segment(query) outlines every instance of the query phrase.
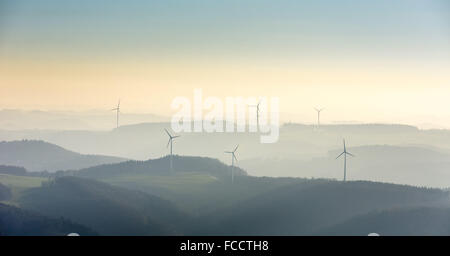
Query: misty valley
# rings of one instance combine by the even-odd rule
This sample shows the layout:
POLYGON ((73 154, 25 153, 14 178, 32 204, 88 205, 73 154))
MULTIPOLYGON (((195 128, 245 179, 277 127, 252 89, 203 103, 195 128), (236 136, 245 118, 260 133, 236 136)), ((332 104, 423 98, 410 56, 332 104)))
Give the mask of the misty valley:
POLYGON ((124 125, 110 131, 68 130, 0 130, 0 235, 64 235, 75 233, 85 236, 101 236, 224 235, 315 235, 350 235, 367 236, 370 232, 382 235, 450 235, 450 147, 450 130, 421 130, 415 127, 403 125, 323 125, 319 126, 288 123, 280 127, 280 142, 273 144, 260 144, 258 135, 250 133, 185 133, 175 134, 170 129, 170 123, 143 123, 135 125, 124 125), (343 158, 336 158, 344 152, 348 153, 345 168, 343 158))

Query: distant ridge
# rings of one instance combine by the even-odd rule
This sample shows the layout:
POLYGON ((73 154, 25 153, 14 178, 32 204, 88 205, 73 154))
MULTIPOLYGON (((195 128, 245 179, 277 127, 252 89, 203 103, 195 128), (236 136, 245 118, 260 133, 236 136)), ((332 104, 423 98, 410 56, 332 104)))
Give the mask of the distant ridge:
POLYGON ((46 171, 53 172, 59 170, 79 169, 102 164, 111 163, 116 163, 127 160, 123 158, 98 155, 85 155, 67 150, 59 146, 38 140, 23 140, 19 141, 0 142, 0 165, 10 165, 23 167, 30 171, 46 171))
MULTIPOLYGON (((417 127, 412 125, 400 124, 395 124, 373 123, 351 123, 347 124, 343 123, 344 124, 321 124, 321 130, 339 130, 344 128, 348 131, 353 129, 357 129, 360 131, 370 130, 371 131, 381 131, 398 132, 399 130, 412 131, 417 131, 420 129, 417 127)), ((303 127, 309 129, 316 126, 315 124, 291 123, 284 123, 283 128, 295 127, 298 128, 303 127)))
MULTIPOLYGON (((83 130, 110 130, 115 127, 115 122, 114 115, 111 116, 111 112, 106 110, 71 111, 54 111, 32 110, 8 109, 2 109, 0 112, 0 128, 7 130, 25 130, 29 129, 50 130, 64 130, 68 131, 83 130)), ((122 122, 124 124, 129 124, 147 122, 159 122, 168 120, 170 118, 149 113, 135 113, 123 112, 121 116, 122 122)))
MULTIPOLYGON (((108 164, 96 166, 79 170, 72 173, 77 176, 91 178, 104 178, 129 174, 135 174, 142 173, 160 175, 170 175, 169 170, 169 155, 161 158, 144 161, 128 161, 115 164, 108 164)), ((189 156, 185 156, 173 155, 174 172, 199 172, 208 174, 220 178, 230 176, 230 166, 226 165, 218 160, 213 158, 189 156)), ((235 175, 247 175, 246 172, 238 167, 235 167, 235 175)))

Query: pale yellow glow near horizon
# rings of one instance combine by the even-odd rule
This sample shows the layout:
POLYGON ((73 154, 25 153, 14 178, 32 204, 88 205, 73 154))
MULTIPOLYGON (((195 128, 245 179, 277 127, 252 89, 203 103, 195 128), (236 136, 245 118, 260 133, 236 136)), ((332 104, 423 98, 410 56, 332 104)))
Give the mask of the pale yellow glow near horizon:
POLYGON ((221 98, 228 96, 279 96, 283 121, 313 122, 315 113, 311 110, 315 106, 322 106, 326 108, 323 117, 324 122, 340 121, 384 122, 418 124, 431 122, 450 128, 450 108, 448 108, 448 99, 450 95, 450 65, 446 63, 421 63, 369 61, 340 62, 334 61, 296 61, 244 60, 222 59, 217 60, 179 59, 150 60, 114 59, 96 59, 90 60, 57 58, 44 60, 4 59, 0 60, 0 81, 1 109, 9 108, 52 110, 76 110, 109 109, 121 98, 124 112, 144 112, 165 115, 175 113, 169 106, 175 96, 185 96, 192 98, 193 88, 202 88, 205 96, 215 96, 221 98))

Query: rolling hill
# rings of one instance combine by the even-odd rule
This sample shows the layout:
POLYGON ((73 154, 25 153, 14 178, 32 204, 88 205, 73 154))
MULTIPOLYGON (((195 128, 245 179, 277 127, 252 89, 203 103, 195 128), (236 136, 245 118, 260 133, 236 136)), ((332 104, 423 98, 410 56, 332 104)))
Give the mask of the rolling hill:
POLYGON ((363 236, 373 232, 385 236, 450 236, 450 208, 426 207, 418 207, 416 208, 404 208, 380 211, 376 211, 352 218, 330 228, 324 229, 315 235, 334 235, 363 236))
POLYGON ((1 183, 0 184, 0 201, 4 201, 9 200, 12 198, 12 193, 10 188, 6 186, 1 183))
MULTIPOLYGON (((231 149, 240 144, 237 164, 253 176, 321 178, 342 179, 342 162, 334 159, 334 153, 342 149, 342 138, 346 139, 351 150, 357 150, 357 157, 349 160, 349 179, 357 180, 362 179, 383 182, 391 182, 416 186, 450 187, 447 171, 450 153, 450 130, 421 130, 414 126, 387 124, 322 125, 320 129, 316 129, 314 125, 294 124, 286 124, 280 127, 279 142, 272 144, 260 144, 258 133, 181 133, 174 146, 175 154, 216 158, 226 163, 230 162, 229 156, 222 151, 231 149), (397 155, 406 155, 410 153, 409 159, 404 157, 395 159, 383 153, 383 149, 397 155), (410 150, 407 148, 420 148, 425 151, 430 149, 437 157, 430 156, 427 152, 421 153, 417 150, 410 150), (363 159, 370 161, 371 165, 363 166, 363 159), (415 164, 409 160, 424 160, 415 164), (425 167, 427 173, 423 176, 425 167)), ((167 136, 163 128, 170 128, 170 123, 142 123, 133 125, 125 125, 110 131, 68 131, 34 130, 12 131, 0 130, 0 139, 10 140, 15 139, 41 139, 86 154, 99 154, 117 156, 138 160, 155 159, 167 154, 167 136)))
MULTIPOLYGON (((247 200, 237 202, 233 206, 219 209, 207 217, 211 222, 202 234, 212 235, 310 235, 324 228, 335 225, 359 215, 365 214, 379 210, 387 210, 400 207, 427 206, 434 205, 443 200, 448 204, 448 193, 440 190, 371 182, 349 182, 325 181, 319 183, 309 182, 284 186, 269 192, 259 194, 247 200)), ((374 224, 374 228, 372 232, 376 232, 374 224)))
MULTIPOLYGON (((115 164, 109 164, 96 166, 79 170, 71 173, 78 176, 83 177, 102 179, 100 178, 109 178, 115 176, 127 176, 135 174, 164 175, 171 175, 174 173, 190 173, 195 172, 210 175, 219 178, 228 177, 231 171, 230 166, 226 165, 215 159, 203 157, 179 156, 174 154, 173 159, 173 173, 169 170, 170 156, 166 156, 161 158, 144 161, 128 161, 115 164)), ((248 175, 245 171, 235 166, 235 175, 248 175)))
POLYGON ((0 142, 0 165, 11 165, 23 167, 30 171, 46 171, 53 172, 59 170, 79 169, 108 163, 117 163, 126 160, 122 158, 97 155, 84 155, 70 151, 56 145, 44 142, 45 141, 24 140, 20 141, 0 142))
POLYGON ((183 234, 184 224, 189 218, 178 210, 169 202, 141 192, 121 188, 97 181, 78 177, 59 177, 39 187, 30 189, 24 192, 18 202, 23 209, 30 209, 46 216, 58 218, 63 217, 92 228, 102 235, 174 235, 183 234))
MULTIPOLYGON (((276 178, 263 177, 239 176, 232 185, 227 177, 216 177, 208 173, 180 171, 171 174, 155 172, 138 168, 133 171, 112 172, 109 178, 104 171, 95 173, 102 182, 86 178, 64 176, 45 182, 39 187, 32 187, 23 191, 15 202, 23 208, 54 218, 64 217, 93 229, 101 235, 325 235, 358 234, 367 235, 366 231, 384 234, 394 234, 407 235, 421 234, 419 229, 424 228, 423 234, 446 234, 446 212, 439 212, 440 207, 446 207, 450 202, 449 192, 442 190, 374 182, 358 181, 343 182, 322 179, 276 178), (442 229, 435 229, 441 219, 443 224, 442 229), (418 221, 412 228, 410 222, 405 220, 418 221), (216 179, 205 180, 208 175, 216 179)), ((203 158, 198 158, 195 165, 201 165, 203 158)), ((31 177, 16 176, 23 179, 31 177)))
MULTIPOLYGON (((259 140, 261 134, 248 132, 238 133, 180 133, 181 137, 175 142, 175 154, 210 157, 229 162, 229 157, 222 152, 231 149, 240 144, 238 160, 261 158, 268 158, 276 156, 286 159, 295 159, 306 160, 325 155, 329 150, 342 148, 342 138, 347 138, 350 146, 375 145, 404 145, 408 144, 427 145, 443 148, 450 149, 450 132, 446 130, 421 130, 415 127, 406 125, 380 124, 328 125, 322 125, 320 130, 315 129, 315 125, 295 124, 286 124, 280 127, 280 137, 278 143, 262 145, 259 140)), ((170 129, 171 123, 145 123, 130 125, 125 125, 110 131, 65 131, 43 130, 24 130, 20 131, 0 130, 0 140, 39 139, 83 153, 109 155, 141 160, 158 157, 167 154, 167 136, 164 132, 164 128, 170 129)), ((277 173, 274 169, 270 176, 276 176, 277 173)))
POLYGON ((43 182, 49 179, 48 178, 36 177, 12 175, 8 174, 1 174, 0 172, 0 183, 1 183, 9 189, 11 190, 12 196, 11 200, 13 201, 19 197, 20 197, 21 193, 27 190, 28 189, 41 186, 42 182, 43 182))
MULTIPOLYGON (((91 228, 101 235, 267 235, 366 234, 367 230, 384 234, 400 234, 409 235, 420 234, 420 229, 424 228, 423 234, 446 234, 446 212, 443 208, 450 203, 448 191, 375 182, 358 181, 342 182, 334 180, 320 179, 253 177, 240 168, 236 168, 236 179, 232 185, 230 178, 230 167, 216 159, 175 155, 174 160, 174 171, 169 171, 169 157, 142 161, 129 161, 99 165, 82 169, 56 172, 53 179, 24 176, 21 168, 5 169, 9 174, 0 174, 0 182, 9 187, 13 195, 12 202, 27 210, 31 210, 50 218, 62 217, 91 228), (406 220, 417 221, 416 226, 409 227, 406 220), (441 219, 444 226, 440 229, 435 227, 441 219), (427 222, 427 218, 436 218, 436 221, 427 222), (396 229, 392 228, 394 222, 398 224, 396 229)), ((397 146, 380 145, 374 146, 349 147, 349 151, 356 155, 349 163, 349 177, 354 180, 360 173, 380 174, 389 178, 389 172, 401 173, 404 181, 415 170, 428 163, 434 163, 428 171, 432 172, 442 165, 442 175, 445 175, 447 153, 435 149, 413 146, 397 146)), ((339 163, 334 159, 337 151, 330 151, 327 157, 314 159, 298 166, 298 170, 306 173, 313 170, 316 175, 330 171, 330 166, 338 164, 337 173, 343 172, 339 163)), ((283 173, 284 166, 271 166, 278 172, 283 173)))
MULTIPOLYGON (((169 157, 167 156, 162 158, 144 161, 129 161, 116 164, 103 165, 80 170, 60 173, 63 175, 73 175, 79 177, 95 179, 129 189, 138 190, 161 197, 174 202, 184 210, 192 214, 196 214, 202 211, 208 211, 210 207, 217 207, 209 203, 216 199, 216 204, 220 204, 222 200, 231 201, 238 196, 243 197, 237 194, 239 190, 237 189, 228 193, 231 176, 231 167, 215 159, 203 157, 179 156, 173 155, 173 172, 169 172, 169 157)), ((245 171, 236 167, 234 171, 236 180, 243 178, 247 175, 245 171)), ((270 187, 266 185, 263 189, 270 187)))
MULTIPOLYGON (((443 188, 450 187, 450 155, 447 151, 425 146, 365 145, 367 146, 348 147, 348 151, 356 156, 347 158, 347 178, 351 180, 367 180, 419 186, 438 187, 443 188)), ((282 158, 260 159, 254 159, 242 161, 240 165, 247 170, 250 174, 259 176, 274 174, 273 170, 278 170, 276 176, 306 177, 342 179, 343 175, 343 159, 336 160, 336 156, 342 151, 338 149, 329 151, 325 156, 317 157, 307 160, 282 158)))
POLYGON ((38 214, 31 211, 27 211, 13 206, 2 204, 0 202, 0 236, 64 236, 70 233, 77 233, 83 236, 88 236, 97 235, 97 233, 88 228, 65 219, 61 218, 49 218, 38 214))

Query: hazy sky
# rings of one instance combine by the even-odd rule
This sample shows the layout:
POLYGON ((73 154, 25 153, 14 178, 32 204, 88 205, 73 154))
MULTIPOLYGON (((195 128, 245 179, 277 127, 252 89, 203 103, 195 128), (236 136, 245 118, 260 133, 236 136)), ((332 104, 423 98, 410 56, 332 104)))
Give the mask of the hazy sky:
POLYGON ((121 97, 124 112, 146 112, 171 115, 170 103, 175 96, 192 96, 193 88, 202 88, 206 95, 222 97, 229 96, 279 96, 283 120, 313 122, 315 117, 313 106, 324 106, 323 121, 401 122, 415 124, 430 123, 450 127, 450 0, 311 1, 287 0, 232 0, 222 1, 206 0, 166 1, 58 0, 0 0, 0 108, 50 109, 65 110, 110 109, 121 97))

